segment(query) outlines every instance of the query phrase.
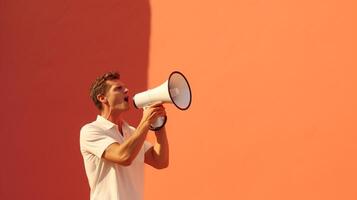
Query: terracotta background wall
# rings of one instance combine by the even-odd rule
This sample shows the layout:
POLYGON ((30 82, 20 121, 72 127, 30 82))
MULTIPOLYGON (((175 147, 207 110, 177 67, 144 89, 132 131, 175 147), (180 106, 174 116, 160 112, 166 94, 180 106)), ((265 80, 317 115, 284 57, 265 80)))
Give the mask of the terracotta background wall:
MULTIPOLYGON (((357 52, 356 3, 352 1, 284 1, 280 0, 264 1, 153 1, 131 0, 88 1, 78 0, 69 2, 40 0, 30 2, 2 0, 0 8, 0 69, 2 90, 1 99, 2 110, 0 132, 0 149, 2 153, 0 172, 0 199, 89 199, 89 190, 78 145, 79 128, 86 122, 95 119, 96 110, 88 98, 88 87, 94 78, 105 71, 116 70, 120 71, 132 94, 161 84, 174 69, 184 73, 189 80, 193 91, 193 101, 190 109, 184 113, 170 105, 166 105, 169 115, 168 128, 171 150, 170 168, 160 171, 146 167, 145 194, 147 200, 204 199, 240 199, 244 200, 357 199, 357 175, 356 80, 357 52)), ((131 123, 136 124, 140 118, 140 112, 134 110, 126 115, 131 123)))

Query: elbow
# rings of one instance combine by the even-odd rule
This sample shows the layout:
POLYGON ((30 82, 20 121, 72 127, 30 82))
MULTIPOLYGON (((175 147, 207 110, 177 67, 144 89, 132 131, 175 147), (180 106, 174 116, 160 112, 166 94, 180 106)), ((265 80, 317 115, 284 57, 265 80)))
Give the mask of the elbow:
POLYGON ((154 168, 158 169, 163 169, 168 168, 169 164, 169 161, 163 163, 161 163, 154 168))
POLYGON ((122 161, 118 163, 119 165, 124 166, 129 166, 133 163, 132 162, 131 160, 124 160, 126 161, 122 161))
POLYGON ((133 159, 128 155, 122 155, 120 159, 118 159, 117 164, 121 165, 122 166, 130 166, 132 163, 133 159))
POLYGON ((163 165, 157 168, 158 169, 163 169, 168 168, 168 166, 170 165, 167 164, 163 165))

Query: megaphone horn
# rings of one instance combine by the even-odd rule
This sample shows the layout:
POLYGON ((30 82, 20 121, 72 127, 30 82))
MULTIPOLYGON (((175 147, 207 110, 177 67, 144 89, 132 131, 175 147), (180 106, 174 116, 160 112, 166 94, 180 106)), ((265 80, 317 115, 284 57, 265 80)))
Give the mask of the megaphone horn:
MULTIPOLYGON (((170 75, 167 81, 157 87, 134 95, 133 100, 134 106, 137 108, 142 108, 150 105, 156 102, 160 101, 164 103, 172 103, 181 110, 186 110, 190 107, 191 103, 192 97, 191 89, 187 80, 181 72, 175 71, 170 74, 170 75)), ((153 130, 157 130, 164 126, 166 122, 166 118, 164 119, 159 119, 153 126, 153 130)))

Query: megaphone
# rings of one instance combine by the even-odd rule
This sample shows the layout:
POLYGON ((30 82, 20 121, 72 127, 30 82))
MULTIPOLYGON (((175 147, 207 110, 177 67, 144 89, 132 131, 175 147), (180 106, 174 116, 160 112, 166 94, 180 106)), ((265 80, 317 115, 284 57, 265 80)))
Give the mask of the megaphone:
MULTIPOLYGON (((170 75, 167 81, 157 87, 134 95, 133 100, 134 106, 137 108, 144 108, 156 102, 160 101, 164 103, 172 103, 181 110, 186 110, 190 107, 192 98, 191 90, 188 82, 184 75, 181 72, 175 71, 170 74, 170 75)), ((166 116, 161 116, 151 125, 150 129, 156 131, 160 129, 165 125, 167 118, 166 116)))

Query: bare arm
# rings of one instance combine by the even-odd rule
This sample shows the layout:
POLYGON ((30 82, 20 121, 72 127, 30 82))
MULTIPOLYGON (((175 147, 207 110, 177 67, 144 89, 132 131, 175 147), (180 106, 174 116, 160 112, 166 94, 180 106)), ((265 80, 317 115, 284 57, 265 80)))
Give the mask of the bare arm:
POLYGON ((145 154, 145 163, 150 165, 157 169, 162 169, 168 167, 169 163, 169 148, 167 136, 165 127, 163 127, 163 128, 156 132, 155 133, 156 139, 157 141, 155 145, 148 150, 145 154))
POLYGON ((139 152, 146 138, 146 137, 149 127, 145 122, 141 122, 133 135, 122 143, 121 144, 117 143, 114 143, 108 146, 108 147, 104 152, 102 157, 113 162, 126 166, 130 165, 131 163, 135 158, 139 152))
POLYGON ((139 125, 133 135, 122 143, 114 143, 108 146, 108 147, 103 153, 102 157, 110 161, 126 166, 130 165, 137 155, 142 147, 147 135, 149 128, 150 124, 152 124, 157 118, 157 117, 165 115, 165 111, 160 103, 156 103, 148 108, 149 109, 144 110, 143 117, 139 125))

